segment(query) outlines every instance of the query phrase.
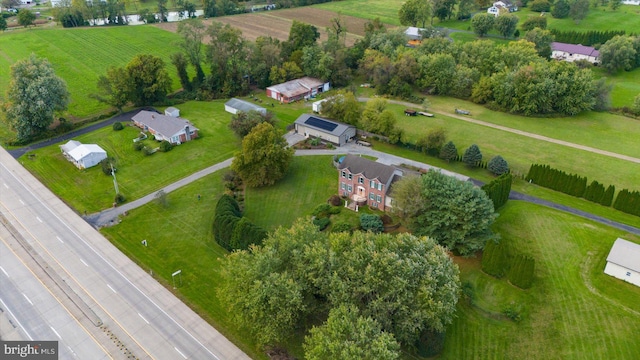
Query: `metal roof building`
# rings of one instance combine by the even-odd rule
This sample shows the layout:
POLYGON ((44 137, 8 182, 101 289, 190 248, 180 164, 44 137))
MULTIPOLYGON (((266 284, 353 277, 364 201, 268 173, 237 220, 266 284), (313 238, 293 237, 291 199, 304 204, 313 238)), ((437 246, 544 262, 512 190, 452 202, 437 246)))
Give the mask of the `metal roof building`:
POLYGON ((640 287, 640 245, 620 238, 618 238, 614 243, 606 260, 607 264, 604 271, 607 274, 640 287))
POLYGON ((343 145, 356 136, 356 130, 355 126, 350 125, 327 119, 311 114, 302 114, 295 122, 295 131, 299 134, 303 135, 306 137, 316 137, 330 142, 339 146, 343 145))

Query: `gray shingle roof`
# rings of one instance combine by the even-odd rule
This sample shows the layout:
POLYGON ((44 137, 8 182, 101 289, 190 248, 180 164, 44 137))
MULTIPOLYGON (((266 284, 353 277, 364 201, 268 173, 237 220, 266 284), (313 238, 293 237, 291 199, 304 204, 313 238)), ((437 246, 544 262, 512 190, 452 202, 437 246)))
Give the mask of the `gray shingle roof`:
POLYGON ((225 103, 225 105, 244 112, 254 111, 258 111, 262 113, 266 113, 266 108, 256 105, 247 101, 235 98, 231 99, 225 103))
POLYGON ((329 119, 323 118, 313 114, 302 114, 296 119, 295 123, 303 125, 307 127, 313 128, 323 132, 328 133, 335 136, 341 136, 346 131, 350 128, 354 128, 354 126, 335 121, 329 119), (312 118, 315 118, 337 125, 332 131, 328 131, 325 129, 317 127, 307 122, 312 118))
POLYGON ((618 238, 614 243, 606 260, 607 261, 634 271, 640 272, 640 245, 620 238, 618 238))
POLYGON ((139 113, 132 117, 133 121, 144 125, 168 138, 174 136, 183 130, 185 126, 189 126, 190 130, 199 130, 192 123, 185 119, 172 117, 145 110, 141 110, 139 113))
POLYGON ((588 46, 579 45, 571 44, 556 42, 552 42, 551 47, 553 51, 561 51, 566 52, 572 54, 578 54, 588 56, 599 57, 599 51, 592 47, 588 46))
POLYGON ((268 87, 268 89, 276 90, 276 91, 285 96, 291 98, 307 92, 311 89, 320 87, 324 84, 321 80, 309 77, 304 77, 299 79, 295 79, 287 82, 275 85, 268 87))
POLYGON ((384 184, 388 184, 389 181, 394 175, 396 168, 391 166, 380 163, 361 157, 349 154, 348 154, 338 166, 338 170, 347 169, 353 174, 363 174, 365 178, 370 180, 377 179, 384 184))

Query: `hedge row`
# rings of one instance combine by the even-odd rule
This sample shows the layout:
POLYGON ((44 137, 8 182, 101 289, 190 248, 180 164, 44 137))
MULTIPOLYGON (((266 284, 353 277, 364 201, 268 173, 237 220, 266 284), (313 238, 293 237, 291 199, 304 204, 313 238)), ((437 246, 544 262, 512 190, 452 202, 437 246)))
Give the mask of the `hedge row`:
POLYGON ((571 31, 563 31, 555 29, 550 29, 551 33, 555 36, 555 41, 558 42, 573 44, 581 44, 586 46, 590 46, 598 44, 603 44, 615 36, 620 35, 625 35, 625 30, 616 31, 612 30, 606 31, 596 31, 594 30, 585 32, 571 31))
POLYGON ((507 275, 509 281, 514 285, 523 289, 529 289, 533 283, 535 268, 535 260, 531 257, 516 253, 512 251, 503 243, 497 243, 493 241, 488 241, 482 254, 482 270, 486 273, 495 277, 500 278, 507 275))
POLYGON ((496 210, 503 206, 508 200, 511 189, 512 181, 513 177, 511 173, 506 173, 486 184, 482 186, 482 189, 492 201, 494 205, 494 209, 496 210))
POLYGON ((613 207, 618 210, 634 215, 640 216, 640 191, 631 191, 624 189, 619 192, 614 203, 615 186, 609 185, 605 191, 605 186, 593 180, 587 187, 587 178, 572 174, 567 174, 563 171, 552 168, 548 165, 532 164, 526 179, 536 184, 578 197, 582 197, 590 201, 606 206, 611 206, 613 201, 613 207))
POLYGON ((214 219, 213 228, 214 238, 217 243, 228 251, 248 249, 250 245, 255 244, 260 245, 266 236, 266 231, 246 218, 242 217, 242 213, 236 200, 232 197, 225 194, 219 200, 216 206, 216 213, 214 219))

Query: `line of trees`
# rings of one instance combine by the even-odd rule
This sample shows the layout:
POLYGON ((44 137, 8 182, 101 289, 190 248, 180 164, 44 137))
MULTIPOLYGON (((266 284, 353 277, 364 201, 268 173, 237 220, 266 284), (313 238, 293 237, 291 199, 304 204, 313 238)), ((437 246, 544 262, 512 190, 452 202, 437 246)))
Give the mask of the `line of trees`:
POLYGON ((481 190, 482 189, 492 201, 494 205, 494 209, 497 210, 506 204, 509 198, 510 193, 512 184, 513 177, 511 173, 506 173, 486 184, 482 186, 481 190))
POLYGON ((631 191, 625 188, 619 192, 614 203, 615 187, 613 184, 606 187, 597 181, 592 181, 587 187, 587 178, 574 174, 568 174, 563 171, 552 168, 548 165, 532 164, 528 173, 525 179, 542 186, 574 196, 578 197, 582 197, 588 200, 606 206, 611 206, 613 202, 614 208, 627 213, 640 216, 640 191, 631 191))
POLYGON ((607 30, 603 31, 599 30, 593 30, 584 32, 572 31, 567 31, 555 29, 550 29, 551 34, 555 37, 555 41, 573 44, 580 44, 588 46, 603 44, 615 36, 620 35, 625 35, 625 30, 607 30))
POLYGON ((533 282, 535 273, 535 259, 529 256, 519 253, 510 247, 503 241, 499 242, 491 241, 487 243, 482 255, 482 270, 486 273, 500 279, 506 275, 509 281, 514 285, 524 289, 530 288, 533 282))
POLYGON ((222 247, 229 251, 240 250, 246 250, 252 245, 261 245, 267 234, 265 230, 252 222, 243 215, 236 200, 230 195, 224 194, 218 201, 216 207, 213 225, 213 230, 214 240, 222 247))

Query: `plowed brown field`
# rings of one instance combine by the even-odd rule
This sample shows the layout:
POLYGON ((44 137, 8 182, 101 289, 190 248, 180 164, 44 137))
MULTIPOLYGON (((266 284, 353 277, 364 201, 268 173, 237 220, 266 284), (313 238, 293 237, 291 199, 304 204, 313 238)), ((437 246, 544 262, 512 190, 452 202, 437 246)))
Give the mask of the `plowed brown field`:
MULTIPOLYGON (((287 40, 293 20, 304 22, 316 26, 321 34, 320 40, 323 41, 327 39, 327 35, 326 28, 331 26, 330 20, 340 15, 334 12, 310 7, 301 7, 299 8, 261 12, 221 17, 215 18, 215 21, 228 24, 241 30, 246 39, 253 41, 260 36, 270 36, 282 40, 287 40)), ((346 38, 346 45, 351 46, 360 37, 364 35, 364 24, 368 20, 349 16, 341 16, 348 31, 346 38)), ((163 23, 156 26, 174 32, 177 30, 177 23, 163 23)), ((214 20, 210 19, 203 22, 208 25, 214 20)))

